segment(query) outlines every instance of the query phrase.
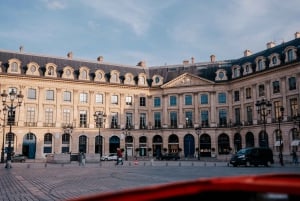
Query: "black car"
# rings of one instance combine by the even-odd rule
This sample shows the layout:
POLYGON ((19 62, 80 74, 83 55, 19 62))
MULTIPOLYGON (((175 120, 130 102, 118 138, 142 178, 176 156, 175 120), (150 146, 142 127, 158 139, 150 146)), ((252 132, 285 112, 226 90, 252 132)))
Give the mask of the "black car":
POLYGON ((168 154, 163 154, 158 157, 158 159, 163 160, 179 160, 180 158, 180 156, 176 153, 166 153, 168 154))
POLYGON ((26 156, 22 154, 14 154, 12 157, 11 161, 14 162, 25 162, 26 160, 26 156))
POLYGON ((250 148, 245 148, 240 150, 235 154, 232 156, 229 163, 235 167, 242 165, 245 166, 249 166, 253 165, 256 166, 260 165, 269 166, 274 163, 273 157, 273 153, 271 149, 266 147, 252 147, 250 148))

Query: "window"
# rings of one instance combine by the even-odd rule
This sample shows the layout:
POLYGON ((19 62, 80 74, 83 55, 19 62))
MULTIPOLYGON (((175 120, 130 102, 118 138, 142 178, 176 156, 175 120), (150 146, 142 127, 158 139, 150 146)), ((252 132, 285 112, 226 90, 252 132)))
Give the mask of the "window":
POLYGON ((287 52, 287 56, 288 58, 287 57, 288 60, 286 61, 290 62, 294 60, 293 54, 293 50, 291 49, 290 48, 287 52))
POLYGON ((186 127, 189 128, 193 127, 193 112, 191 111, 186 111, 185 113, 186 127))
POLYGON ((146 98, 144 97, 140 97, 140 106, 146 106, 146 98))
POLYGON ((289 90, 295 90, 296 88, 296 78, 294 77, 290 77, 289 79, 288 77, 289 90))
POLYGON ((272 64, 275 65, 277 64, 277 58, 278 57, 274 56, 272 58, 272 64))
POLYGON ((218 100, 219 104, 225 104, 226 102, 226 93, 219 93, 218 96, 218 100))
POLYGON ((133 114, 131 113, 126 113, 126 127, 125 125, 126 129, 129 129, 133 127, 133 123, 132 125, 133 121, 133 114))
POLYGON ((160 81, 160 78, 159 77, 155 77, 155 82, 157 85, 160 81))
POLYGON ((177 112, 173 112, 175 111, 171 112, 170 113, 170 118, 171 124, 171 128, 177 128, 177 112))
POLYGON ((298 107, 297 98, 294 98, 290 99, 291 114, 292 117, 296 116, 298 113, 298 107))
POLYGON ((14 61, 11 65, 11 72, 18 72, 18 64, 15 62, 14 61))
POLYGON ((146 113, 141 113, 140 116, 140 129, 146 129, 146 113))
POLYGON ((45 123, 48 124, 52 124, 53 122, 53 109, 51 108, 46 108, 45 113, 45 123))
POLYGON ((251 99, 252 93, 252 92, 251 88, 246 88, 246 99, 251 99))
POLYGON ((219 122, 220 126, 226 126, 227 124, 227 113, 225 109, 221 109, 220 111, 219 109, 219 122))
POLYGON ((278 121, 278 118, 281 117, 281 113, 280 109, 282 105, 280 101, 274 101, 274 105, 273 103, 274 107, 275 117, 276 121, 278 121))
POLYGON ((240 97, 239 91, 234 91, 234 101, 237 101, 235 102, 240 101, 239 97, 240 97))
POLYGON ((280 86, 279 81, 274 81, 273 84, 273 93, 280 93, 280 86))
POLYGON ((185 105, 192 105, 192 95, 185 95, 185 105))
POLYGON ((161 101, 160 97, 154 97, 154 107, 160 107, 161 105, 161 101))
POLYGON ((112 95, 111 98, 111 104, 116 104, 117 106, 118 102, 118 96, 116 95, 112 95))
POLYGON ((235 125, 240 125, 241 124, 240 117, 240 108, 235 108, 235 125))
POLYGON ((36 99, 36 89, 30 88, 28 90, 28 99, 36 99))
POLYGON ((248 125, 252 125, 253 120, 252 116, 253 117, 252 111, 252 107, 251 106, 247 106, 247 112, 246 110, 247 119, 247 123, 248 125))
POLYGON ((96 94, 95 98, 96 100, 94 101, 98 104, 103 104, 103 95, 101 94, 96 94))
POLYGON ((259 97, 266 95, 265 94, 265 88, 263 84, 259 85, 258 89, 259 87, 259 97))
POLYGON ((200 116, 201 122, 201 126, 204 127, 208 127, 208 110, 201 110, 201 118, 200 116))
POLYGON ((239 75, 239 69, 238 68, 234 68, 233 70, 233 74, 234 78, 238 77, 239 75))
POLYGON ((204 104, 208 104, 208 95, 206 94, 201 94, 200 96, 200 100, 201 102, 199 103, 204 104))
POLYGON ((175 96, 170 96, 170 106, 176 106, 177 104, 177 97, 175 96))
POLYGON ((112 118, 111 123, 111 128, 118 128, 118 113, 114 112, 111 113, 112 118))
POLYGON ((65 124, 69 124, 71 121, 71 113, 69 109, 63 109, 63 121, 65 124))
POLYGON ((259 59, 257 65, 258 63, 258 71, 265 69, 264 68, 262 59, 259 59))
POLYGON ((159 112, 154 112, 154 127, 157 128, 161 128, 161 113, 159 112))
POLYGON ((52 66, 51 65, 48 69, 48 75, 54 75, 54 67, 52 66))
POLYGON ((83 79, 87 79, 87 71, 86 70, 82 70, 81 73, 81 78, 83 79))
POLYGON ((127 96, 125 97, 126 105, 132 105, 132 97, 131 96, 127 96))
POLYGON ((34 123, 35 121, 35 108, 31 107, 28 107, 27 110, 27 114, 26 119, 28 123, 34 123))
POLYGON ((64 91, 63 96, 63 100, 67 102, 71 102, 71 92, 69 91, 64 91))
POLYGON ((46 100, 54 100, 54 90, 47 90, 46 93, 46 100))
POLYGON ((52 144, 52 135, 49 133, 48 133, 44 135, 44 144, 52 144))
POLYGON ((79 124, 80 122, 80 127, 82 128, 86 128, 87 126, 87 111, 82 110, 78 113, 80 113, 79 122, 80 120, 79 124))
POLYGON ((80 93, 80 103, 87 103, 88 101, 88 94, 86 93, 80 93))

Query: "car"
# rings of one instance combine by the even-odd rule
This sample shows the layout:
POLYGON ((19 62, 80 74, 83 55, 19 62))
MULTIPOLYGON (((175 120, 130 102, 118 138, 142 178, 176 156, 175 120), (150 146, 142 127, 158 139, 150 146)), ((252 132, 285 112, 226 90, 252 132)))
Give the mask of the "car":
POLYGON ((26 160, 26 156, 22 154, 16 154, 12 156, 12 160, 10 161, 15 162, 25 162, 26 160))
POLYGON ((178 153, 166 153, 168 154, 163 154, 158 157, 158 159, 163 160, 179 160, 180 159, 180 155, 179 157, 178 153))
POLYGON ((232 156, 229 163, 235 167, 242 165, 245 166, 250 166, 255 165, 253 166, 263 165, 267 167, 274 163, 273 157, 273 153, 271 149, 267 147, 248 147, 250 148, 245 148, 241 149, 235 154, 232 156))
POLYGON ((117 159, 117 154, 115 153, 110 153, 112 154, 105 155, 101 157, 101 160, 104 161, 116 161, 117 159))

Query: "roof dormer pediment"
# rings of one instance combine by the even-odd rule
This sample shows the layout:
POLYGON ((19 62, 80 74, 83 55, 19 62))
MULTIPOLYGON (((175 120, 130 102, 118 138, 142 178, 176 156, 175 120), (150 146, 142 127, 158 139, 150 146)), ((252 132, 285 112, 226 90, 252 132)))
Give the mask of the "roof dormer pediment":
POLYGON ((161 86, 161 88, 168 88, 179 87, 196 86, 212 84, 215 83, 211 81, 192 74, 186 73, 185 73, 168 82, 161 86))

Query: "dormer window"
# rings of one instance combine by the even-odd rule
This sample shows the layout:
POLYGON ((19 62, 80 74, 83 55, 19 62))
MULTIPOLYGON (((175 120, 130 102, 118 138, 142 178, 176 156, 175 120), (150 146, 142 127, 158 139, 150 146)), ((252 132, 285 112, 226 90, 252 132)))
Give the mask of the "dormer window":
POLYGON ((18 64, 15 62, 14 61, 11 65, 11 72, 18 72, 18 64))
POLYGON ((232 78, 235 78, 240 77, 240 66, 233 66, 232 69, 232 78))
POLYGON ((274 56, 272 58, 272 64, 275 65, 277 64, 277 58, 278 57, 274 56))
POLYGON ((297 56, 296 52, 297 50, 294 46, 290 46, 286 48, 285 51, 285 61, 286 63, 291 62, 297 59, 296 56, 297 58, 296 54, 297 56))
POLYGON ((261 56, 257 58, 256 58, 255 62, 256 60, 256 71, 261 71, 265 69, 265 60, 267 60, 263 57, 261 56))
POLYGON ((280 63, 279 54, 278 53, 274 53, 272 54, 267 58, 270 60, 269 67, 277 66, 281 64, 280 63))
POLYGON ((226 73, 227 72, 223 69, 219 69, 218 71, 217 69, 216 76, 215 80, 217 81, 226 80, 228 79, 226 73))

